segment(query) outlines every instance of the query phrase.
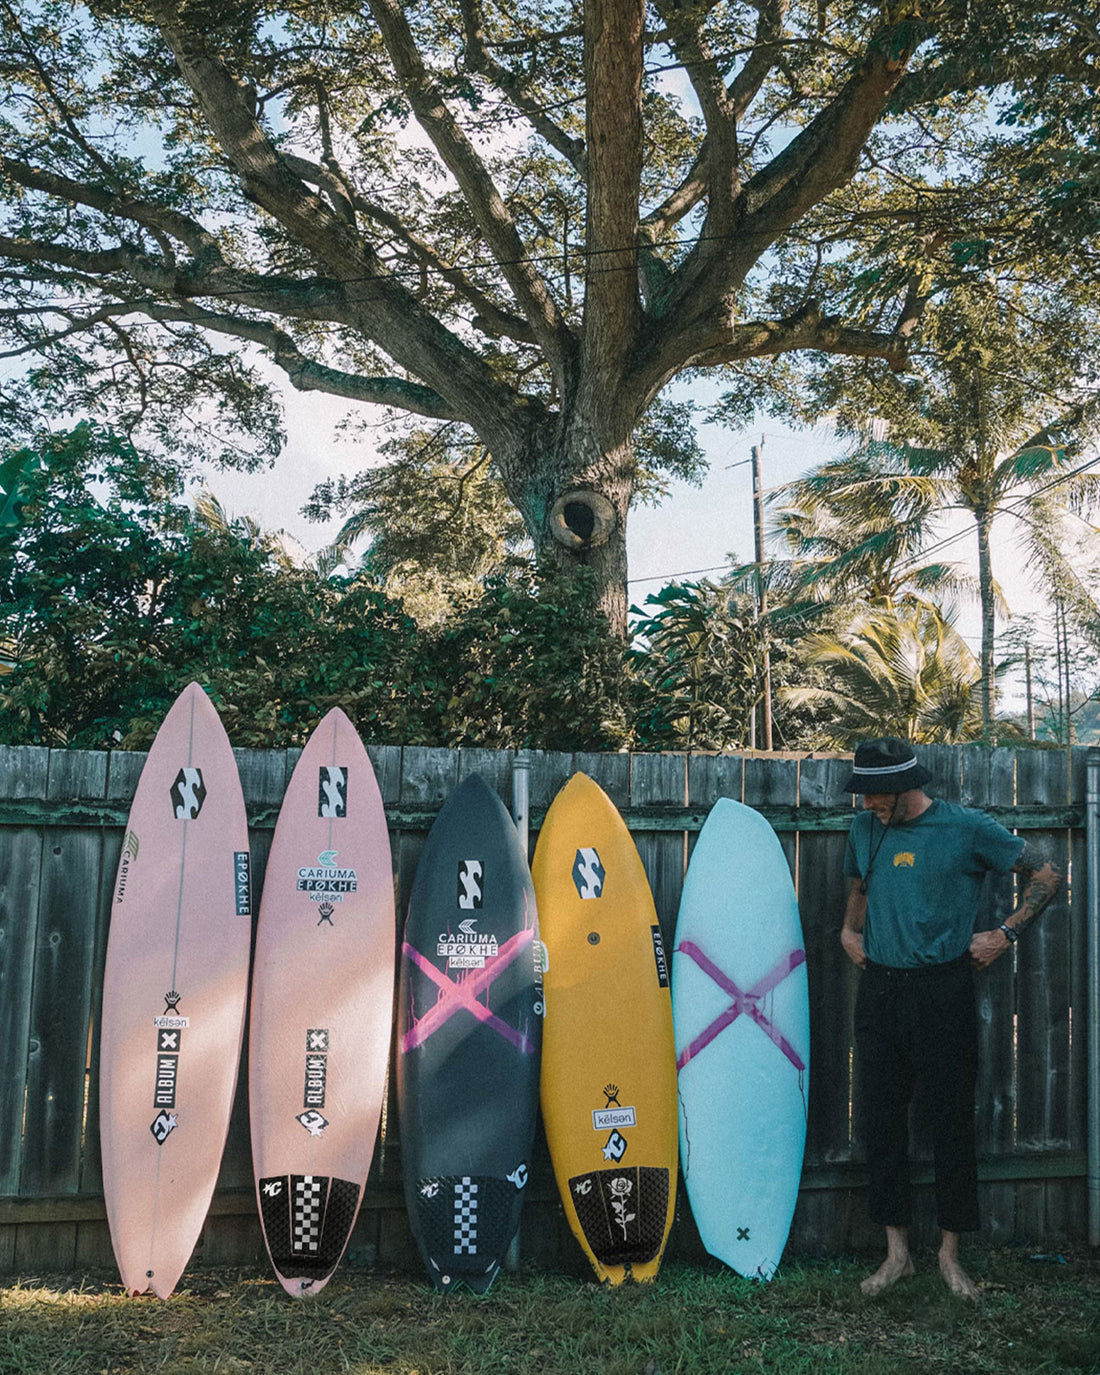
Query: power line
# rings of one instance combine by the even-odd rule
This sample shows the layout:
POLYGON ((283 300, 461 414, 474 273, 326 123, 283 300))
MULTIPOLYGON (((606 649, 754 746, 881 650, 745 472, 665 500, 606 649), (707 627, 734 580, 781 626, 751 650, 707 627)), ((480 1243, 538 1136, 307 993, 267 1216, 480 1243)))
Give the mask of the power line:
MULTIPOLYGON (((1100 454, 1076 468, 1055 478, 1036 491, 1020 495, 1002 509, 1002 514, 1014 514, 1017 507, 1025 507, 1033 499, 1100 464, 1100 454)), ((897 571, 903 571, 910 566, 916 566, 930 555, 940 551, 963 539, 969 538, 972 531, 968 527, 943 538, 910 558, 899 563, 897 571)), ((729 563, 703 568, 628 579, 627 585, 657 581, 664 582, 721 571, 730 567, 729 563)), ((735 463, 729 467, 744 466, 735 463)))
POLYGON ((686 570, 676 573, 633 578, 627 580, 627 585, 657 581, 667 581, 687 577, 698 576, 708 573, 723 570, 731 565, 723 564, 695 570, 686 570))

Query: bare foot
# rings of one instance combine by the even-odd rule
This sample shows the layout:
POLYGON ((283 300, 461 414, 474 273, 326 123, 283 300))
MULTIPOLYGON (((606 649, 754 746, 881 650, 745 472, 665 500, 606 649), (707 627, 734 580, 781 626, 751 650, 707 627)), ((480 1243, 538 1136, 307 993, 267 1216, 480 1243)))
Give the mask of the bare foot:
POLYGON ((979 1291, 961 1266, 956 1257, 945 1255, 941 1252, 939 1258, 939 1268, 944 1279, 953 1293, 959 1297, 968 1301, 976 1301, 979 1297, 979 1291))
POLYGON ((888 1256, 879 1269, 861 1283, 861 1292, 870 1297, 875 1297, 892 1287, 900 1280, 914 1275, 914 1269, 910 1256, 906 1254, 902 1256, 888 1256))

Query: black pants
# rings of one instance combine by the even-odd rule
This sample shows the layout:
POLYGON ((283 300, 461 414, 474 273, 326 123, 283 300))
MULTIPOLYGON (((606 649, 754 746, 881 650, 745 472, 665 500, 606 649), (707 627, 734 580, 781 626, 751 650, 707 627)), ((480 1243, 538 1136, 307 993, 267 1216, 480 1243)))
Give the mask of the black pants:
POLYGON ((967 954, 951 963, 917 971, 898 971, 869 963, 861 975, 856 1004, 855 1035, 861 1108, 869 1177, 869 1212, 875 1224, 908 1227, 911 1217, 908 1147, 909 1106, 913 1102, 929 1126, 933 1140, 937 1218, 941 1229, 957 1232, 978 1228, 974 1114, 977 1056, 977 1027, 972 972, 967 954))

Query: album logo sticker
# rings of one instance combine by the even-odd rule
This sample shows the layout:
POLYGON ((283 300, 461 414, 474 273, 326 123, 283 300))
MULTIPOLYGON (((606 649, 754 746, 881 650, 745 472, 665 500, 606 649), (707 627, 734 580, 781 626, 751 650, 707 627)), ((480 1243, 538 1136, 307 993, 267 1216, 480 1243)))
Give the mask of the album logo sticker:
POLYGON ((348 785, 348 771, 346 767, 322 766, 319 771, 318 808, 318 816, 326 818, 343 818, 347 816, 348 785))
POLYGON ((327 1078, 327 1054, 329 1043, 329 1033, 327 1029, 312 1029, 307 1032, 307 1042, 305 1064, 305 1083, 303 1101, 303 1108, 307 1110, 324 1108, 327 1078))
POLYGON ((174 1109, 176 1105, 176 1087, 179 1056, 174 1055, 158 1055, 154 1101, 153 1107, 161 1109, 174 1109))
POLYGON ((468 859, 459 862, 457 884, 457 904, 460 909, 467 910, 481 909, 483 905, 483 862, 476 859, 468 859))
POLYGON ((572 871, 573 882, 581 899, 598 899, 602 894, 605 877, 605 871, 597 851, 591 847, 582 847, 577 850, 572 871))
POLYGON ((170 790, 170 800, 174 817, 178 820, 195 820, 200 813, 207 795, 201 769, 183 766, 178 773, 170 790))

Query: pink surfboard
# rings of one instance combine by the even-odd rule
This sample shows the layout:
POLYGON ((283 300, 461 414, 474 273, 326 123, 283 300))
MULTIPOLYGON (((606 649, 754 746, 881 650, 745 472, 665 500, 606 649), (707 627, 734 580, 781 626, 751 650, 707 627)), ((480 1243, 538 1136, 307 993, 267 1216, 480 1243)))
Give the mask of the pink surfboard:
POLYGON ((392 1029, 396 931, 391 853, 382 801, 368 755, 346 714, 335 708, 319 723, 298 761, 281 808, 265 876, 258 928, 250 1025, 249 1084, 253 1160, 259 1210, 269 1257, 283 1287, 294 1297, 320 1292, 340 1261, 356 1219, 379 1125, 392 1029))
POLYGON ((215 1186, 233 1104, 247 1001, 251 913, 247 820, 235 759, 217 712, 201 688, 192 682, 171 707, 151 747, 132 805, 113 896, 104 981, 100 1066, 100 1124, 105 1194, 112 1244, 126 1290, 170 1296, 198 1240, 215 1186))

